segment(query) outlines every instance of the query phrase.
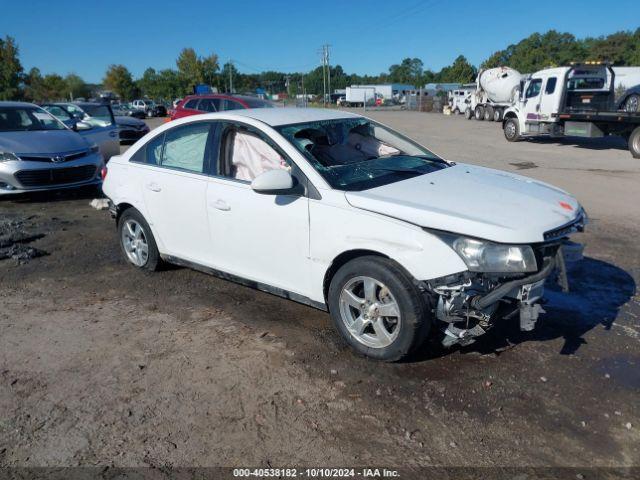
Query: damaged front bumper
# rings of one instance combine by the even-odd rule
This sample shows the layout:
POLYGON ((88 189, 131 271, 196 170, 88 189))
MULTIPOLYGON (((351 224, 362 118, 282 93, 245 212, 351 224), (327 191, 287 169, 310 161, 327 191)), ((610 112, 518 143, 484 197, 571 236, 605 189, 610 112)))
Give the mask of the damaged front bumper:
POLYGON ((435 309, 434 313, 443 334, 442 342, 447 348, 456 344, 467 345, 486 332, 497 320, 519 315, 520 330, 529 331, 534 329, 540 314, 545 312, 539 302, 543 298, 545 281, 556 272, 558 281, 563 290, 568 290, 566 270, 566 263, 582 259, 582 245, 566 241, 560 244, 542 246, 542 266, 539 271, 533 274, 516 278, 507 278, 485 273, 464 272, 422 283, 422 287, 432 298, 435 309))

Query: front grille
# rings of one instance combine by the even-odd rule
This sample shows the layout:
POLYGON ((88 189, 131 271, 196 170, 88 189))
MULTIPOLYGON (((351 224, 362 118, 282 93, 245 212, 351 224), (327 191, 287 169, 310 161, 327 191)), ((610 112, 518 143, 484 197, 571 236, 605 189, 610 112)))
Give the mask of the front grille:
POLYGON ((96 167, 93 165, 86 165, 77 167, 53 169, 25 170, 16 172, 15 176, 20 183, 26 187, 35 187, 70 184, 82 182, 92 179, 96 174, 96 167))
POLYGON ((67 154, 53 155, 19 155, 20 159, 24 161, 45 162, 61 163, 79 159, 87 156, 90 152, 90 150, 85 150, 77 152, 67 154))

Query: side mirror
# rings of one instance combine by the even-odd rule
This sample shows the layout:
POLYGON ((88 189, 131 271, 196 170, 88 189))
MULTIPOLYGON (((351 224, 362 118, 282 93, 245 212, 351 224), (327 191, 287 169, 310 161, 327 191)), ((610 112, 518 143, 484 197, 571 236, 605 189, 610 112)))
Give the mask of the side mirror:
POLYGON ((84 131, 89 130, 93 127, 91 125, 87 123, 82 121, 79 121, 74 124, 74 130, 77 131, 84 131))
POLYGON ((295 186, 295 181, 291 174, 287 171, 282 169, 276 169, 272 170, 269 170, 257 176, 251 183, 251 188, 257 193, 269 195, 284 195, 297 193, 295 186))

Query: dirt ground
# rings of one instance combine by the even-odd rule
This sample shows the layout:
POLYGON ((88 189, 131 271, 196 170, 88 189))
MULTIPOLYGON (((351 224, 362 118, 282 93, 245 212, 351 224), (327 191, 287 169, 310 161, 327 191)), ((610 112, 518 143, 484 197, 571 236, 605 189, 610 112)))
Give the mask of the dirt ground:
POLYGON ((591 224, 579 240, 587 243, 585 260, 570 274, 572 293, 550 292, 543 324, 533 332, 523 334, 509 321, 467 348, 444 352, 428 344, 417 358, 396 365, 361 359, 344 346, 323 312, 180 267, 148 275, 130 268, 120 257, 114 224, 107 213, 89 207, 94 191, 47 194, 0 200, 0 240, 18 235, 22 247, 18 255, 0 261, 0 466, 289 466, 556 466, 601 467, 640 466, 640 299, 635 289, 640 276, 640 160, 633 160, 617 141, 506 143, 497 124, 415 112, 372 112, 371 116, 426 144, 448 159, 505 169, 548 181, 575 193, 590 214, 591 224), (26 246, 43 255, 30 260, 26 246))

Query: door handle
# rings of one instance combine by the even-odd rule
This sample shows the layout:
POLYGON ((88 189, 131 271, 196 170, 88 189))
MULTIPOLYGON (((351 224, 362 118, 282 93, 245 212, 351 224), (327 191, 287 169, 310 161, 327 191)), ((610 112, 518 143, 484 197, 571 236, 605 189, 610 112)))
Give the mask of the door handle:
POLYGON ((156 183, 155 182, 151 182, 146 185, 146 188, 151 191, 155 192, 159 192, 161 191, 161 187, 156 183))
POLYGON ((211 206, 219 210, 224 211, 228 211, 232 208, 224 201, 225 200, 219 199, 212 203, 211 202, 211 206))

